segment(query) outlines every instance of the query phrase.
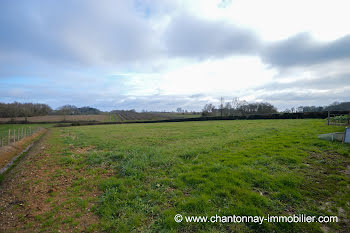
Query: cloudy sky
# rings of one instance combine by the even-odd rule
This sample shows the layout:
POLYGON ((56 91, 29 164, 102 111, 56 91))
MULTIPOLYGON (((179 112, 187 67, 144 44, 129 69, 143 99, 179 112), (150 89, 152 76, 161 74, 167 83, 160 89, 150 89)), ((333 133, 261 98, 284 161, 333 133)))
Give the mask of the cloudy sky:
POLYGON ((304 105, 325 105, 337 101, 350 101, 350 4, 348 0, 306 0, 266 0, 262 1, 244 0, 103 0, 56 0, 1 0, 0 5, 0 102, 35 102, 46 103, 55 108, 64 104, 87 105, 105 110, 120 109, 174 110, 178 107, 190 110, 200 110, 207 103, 217 103, 222 95, 227 101, 237 96, 250 102, 267 101, 282 109, 304 105))

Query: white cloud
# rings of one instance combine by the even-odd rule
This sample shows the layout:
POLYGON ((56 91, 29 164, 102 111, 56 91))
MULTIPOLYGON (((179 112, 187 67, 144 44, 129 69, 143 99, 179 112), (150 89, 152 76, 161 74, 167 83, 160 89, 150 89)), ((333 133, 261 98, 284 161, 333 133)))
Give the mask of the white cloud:
POLYGON ((126 74, 129 78, 126 82, 130 89, 128 92, 129 95, 151 95, 158 94, 181 95, 189 95, 199 93, 204 93, 210 95, 238 96, 243 94, 245 89, 253 88, 263 84, 272 80, 277 71, 273 69, 267 69, 265 64, 262 63, 258 57, 229 57, 220 60, 190 61, 186 60, 174 60, 174 64, 168 63, 169 67, 174 67, 159 73, 136 73, 126 74))
POLYGON ((208 19, 223 19, 229 22, 233 22, 238 25, 245 26, 257 32, 265 40, 280 40, 301 32, 310 32, 319 40, 333 40, 348 34, 349 31, 347 22, 350 22, 350 15, 347 10, 350 8, 350 2, 346 0, 326 0, 322 1, 316 0, 293 0, 288 1, 274 0, 266 0, 262 1, 250 0, 232 0, 233 3, 224 8, 217 7, 221 1, 217 0, 200 0, 188 1, 184 0, 180 2, 187 7, 183 7, 192 14, 208 19))
POLYGON ((349 37, 342 37, 350 33, 348 25, 350 18, 348 1, 335 1, 298 0, 292 1, 270 0, 263 1, 243 0, 222 1, 216 0, 182 0, 166 1, 162 0, 114 1, 70 1, 44 2, 32 0, 17 4, 8 1, 0 9, 0 75, 0 100, 30 100, 31 96, 36 101, 54 100, 54 103, 69 101, 106 106, 141 109, 150 107, 170 110, 177 105, 191 107, 198 110, 205 102, 214 102, 221 96, 229 97, 240 96, 252 101, 268 100, 281 106, 291 103, 317 102, 317 97, 322 103, 328 99, 330 103, 335 99, 346 100, 345 90, 350 85, 347 79, 349 72, 349 37), (325 80, 336 80, 332 85, 326 85, 325 80), (35 85, 46 91, 36 91, 35 85), (45 80, 40 84, 34 79, 45 80), (16 85, 8 80, 17 80, 16 85))

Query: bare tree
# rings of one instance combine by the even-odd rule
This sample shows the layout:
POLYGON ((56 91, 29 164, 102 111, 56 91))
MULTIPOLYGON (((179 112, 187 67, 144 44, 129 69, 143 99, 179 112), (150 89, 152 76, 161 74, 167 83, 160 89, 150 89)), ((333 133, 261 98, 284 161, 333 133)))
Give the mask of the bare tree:
POLYGON ((33 116, 46 115, 53 110, 48 105, 44 104, 23 103, 21 103, 15 102, 13 103, 0 103, 0 117, 10 117, 14 119, 16 117, 26 117, 33 116))
POLYGON ((64 115, 64 121, 66 121, 66 115, 73 114, 74 114, 76 109, 77 109, 77 107, 73 105, 63 105, 65 106, 61 106, 58 110, 58 112, 64 115))
POLYGON ((203 109, 202 111, 202 115, 204 116, 213 115, 215 113, 216 109, 214 105, 210 103, 211 104, 206 104, 203 109))
POLYGON ((232 111, 232 106, 230 102, 226 102, 228 103, 225 103, 224 110, 224 112, 223 112, 225 116, 228 116, 234 113, 232 111))

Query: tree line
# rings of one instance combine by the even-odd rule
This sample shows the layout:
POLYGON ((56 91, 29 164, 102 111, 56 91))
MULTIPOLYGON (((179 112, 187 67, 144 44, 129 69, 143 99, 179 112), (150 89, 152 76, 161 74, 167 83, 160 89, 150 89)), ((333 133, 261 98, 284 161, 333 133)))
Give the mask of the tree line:
POLYGON ((21 103, 17 102, 9 103, 0 103, 0 117, 5 118, 25 117, 25 118, 34 116, 57 115, 88 115, 99 114, 102 112, 96 108, 88 107, 89 106, 79 108, 73 105, 65 105, 55 110, 53 110, 50 106, 46 104, 36 103, 21 103))
POLYGON ((248 102, 244 100, 240 100, 239 98, 233 98, 232 101, 225 102, 223 98, 221 98, 219 106, 216 107, 216 106, 210 103, 205 105, 202 111, 202 116, 240 116, 254 114, 268 114, 277 113, 277 108, 275 107, 271 104, 266 102, 256 103, 248 103, 248 102))
MULTIPOLYGON (((250 103, 244 100, 240 100, 239 98, 234 98, 230 101, 225 102, 223 98, 220 99, 220 105, 216 106, 210 103, 205 105, 202 111, 202 116, 242 116, 256 114, 273 114, 278 112, 276 107, 269 103, 268 102, 250 103)), ((281 112, 288 113, 302 113, 313 112, 336 111, 350 111, 350 102, 333 102, 332 104, 324 106, 304 106, 294 107, 287 109, 281 112)))
POLYGON ((298 108, 293 107, 289 109, 284 110, 283 112, 290 113, 294 113, 301 112, 299 113, 306 112, 314 112, 333 111, 346 111, 350 110, 350 102, 333 102, 332 104, 324 106, 302 106, 296 107, 298 108))
POLYGON ((0 103, 0 117, 24 117, 39 116, 48 115, 51 111, 52 113, 52 108, 48 105, 47 104, 35 103, 21 103, 15 102, 13 103, 0 103))
POLYGON ((101 110, 91 107, 87 106, 83 107, 77 107, 74 105, 65 105, 60 107, 56 110, 54 110, 49 113, 51 115, 97 115, 103 112, 101 110))
MULTIPOLYGON (((49 105, 40 103, 21 103, 17 102, 9 103, 0 103, 0 117, 5 118, 26 117, 52 115, 95 115, 105 113, 99 109, 87 106, 83 107, 77 107, 74 105, 65 105, 53 110, 49 105)), ((210 103, 205 105, 202 111, 202 116, 242 116, 256 114, 269 114, 278 113, 277 108, 268 102, 250 103, 244 100, 240 100, 239 98, 234 98, 230 101, 225 101, 221 97, 220 104, 216 106, 210 103)), ((332 111, 350 111, 350 102, 335 102, 326 106, 301 106, 288 109, 282 112, 289 113, 298 113, 332 111)), ((177 113, 188 113, 188 111, 181 108, 177 108, 177 113)), ((126 111, 137 112, 133 109, 129 110, 115 110, 111 113, 118 111, 126 111)), ((144 110, 143 112, 148 112, 144 110)))

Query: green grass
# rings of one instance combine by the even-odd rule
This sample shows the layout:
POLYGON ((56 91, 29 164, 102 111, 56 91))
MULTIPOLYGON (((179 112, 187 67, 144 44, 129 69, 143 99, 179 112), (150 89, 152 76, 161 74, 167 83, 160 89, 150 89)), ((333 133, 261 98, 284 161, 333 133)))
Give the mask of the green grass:
MULTIPOLYGON (((32 128, 41 127, 48 128, 53 126, 53 124, 0 124, 0 137, 2 136, 7 137, 8 135, 8 131, 9 129, 13 130, 14 129, 18 129, 31 127, 32 128)), ((11 130, 11 135, 13 133, 11 130)))
MULTIPOLYGON (((83 208, 88 204, 77 197, 89 188, 89 184, 95 183, 103 193, 93 209, 100 219, 100 223, 92 228, 110 232, 149 231, 163 232, 206 231, 216 232, 227 231, 250 232, 321 232, 321 225, 316 223, 311 224, 273 223, 254 224, 176 223, 174 219, 175 214, 190 215, 287 215, 304 213, 310 215, 338 215, 341 208, 346 214, 340 217, 349 219, 350 207, 350 178, 343 172, 350 164, 350 145, 319 140, 316 135, 344 130, 344 127, 326 125, 324 120, 256 120, 252 121, 221 121, 93 126, 75 127, 56 129, 52 143, 59 143, 61 152, 56 161, 63 166, 84 170, 94 177, 93 179, 78 179, 71 188, 72 200, 79 208, 83 208), (71 147, 87 147, 93 145, 94 149, 85 154, 73 154, 69 152, 71 147), (115 171, 115 176, 105 177, 100 174, 107 169, 115 171)), ((344 222, 326 225, 332 230, 344 229, 344 222)), ((69 222, 74 221, 69 217, 63 221, 69 222)), ((60 170, 54 175, 61 175, 60 170)))

